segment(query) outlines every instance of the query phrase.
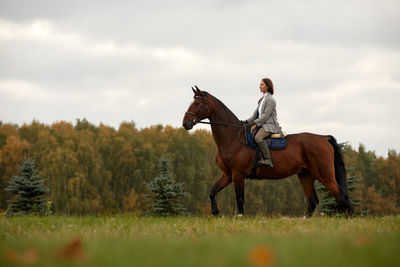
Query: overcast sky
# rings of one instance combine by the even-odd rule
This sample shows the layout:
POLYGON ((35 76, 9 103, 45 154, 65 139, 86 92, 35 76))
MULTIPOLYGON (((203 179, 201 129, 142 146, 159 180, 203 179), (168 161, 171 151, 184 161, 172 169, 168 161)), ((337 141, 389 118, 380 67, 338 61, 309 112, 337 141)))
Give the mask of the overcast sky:
POLYGON ((139 129, 156 124, 181 126, 183 115, 194 97, 190 87, 196 85, 220 99, 242 120, 252 115, 261 94, 258 87, 261 78, 270 77, 274 83, 279 123, 287 133, 308 132, 333 135, 341 142, 349 141, 356 149, 361 142, 379 155, 386 156, 389 148, 400 152, 400 1, 377 0, 343 1, 284 0, 246 1, 236 0, 182 1, 37 1, 0 0, 0 121, 20 124, 29 123, 34 119, 47 124, 62 120, 74 123, 77 118, 84 118, 97 125, 101 122, 117 128, 122 121, 134 121, 139 129))

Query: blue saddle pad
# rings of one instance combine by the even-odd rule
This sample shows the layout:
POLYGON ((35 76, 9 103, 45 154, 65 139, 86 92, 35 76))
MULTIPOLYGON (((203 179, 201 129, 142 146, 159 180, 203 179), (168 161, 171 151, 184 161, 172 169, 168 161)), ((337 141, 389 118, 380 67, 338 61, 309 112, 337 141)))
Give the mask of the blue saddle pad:
MULTIPOLYGON (((276 150, 285 149, 287 145, 287 143, 286 138, 266 138, 265 140, 270 150, 276 150)), ((247 145, 255 149, 259 148, 255 141, 251 132, 250 129, 247 129, 246 133, 247 145)))

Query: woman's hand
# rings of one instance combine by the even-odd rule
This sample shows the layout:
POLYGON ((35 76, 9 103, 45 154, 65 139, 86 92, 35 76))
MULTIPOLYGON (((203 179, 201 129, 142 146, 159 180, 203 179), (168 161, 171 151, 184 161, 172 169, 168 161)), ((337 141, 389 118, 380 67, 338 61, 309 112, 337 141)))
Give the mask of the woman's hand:
POLYGON ((255 122, 247 122, 246 125, 246 127, 250 128, 255 125, 256 125, 255 122))

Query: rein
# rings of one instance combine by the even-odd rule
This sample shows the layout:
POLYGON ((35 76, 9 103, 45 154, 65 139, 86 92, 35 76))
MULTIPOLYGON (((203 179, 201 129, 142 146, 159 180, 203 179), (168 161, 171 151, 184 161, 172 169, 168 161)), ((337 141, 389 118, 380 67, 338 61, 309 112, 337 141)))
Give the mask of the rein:
POLYGON ((227 126, 236 127, 240 128, 237 135, 238 141, 242 144, 247 145, 246 130, 246 124, 237 124, 229 123, 217 122, 213 122, 197 121, 197 113, 190 112, 186 112, 186 113, 195 117, 195 120, 196 124, 199 123, 203 124, 216 125, 220 125, 227 126), (244 137, 245 141, 244 143, 240 140, 240 136, 242 129, 244 132, 244 137))
POLYGON ((216 122, 210 122, 200 121, 196 123, 206 124, 213 125, 213 124, 216 125, 233 126, 231 127, 245 127, 245 125, 237 124, 226 123, 216 122))
POLYGON ((220 125, 236 127, 246 127, 245 124, 236 124, 230 123, 214 122, 209 122, 199 121, 197 120, 198 112, 196 113, 190 112, 186 112, 186 114, 191 115, 195 117, 195 120, 196 124, 199 123, 203 124, 216 125, 220 125))

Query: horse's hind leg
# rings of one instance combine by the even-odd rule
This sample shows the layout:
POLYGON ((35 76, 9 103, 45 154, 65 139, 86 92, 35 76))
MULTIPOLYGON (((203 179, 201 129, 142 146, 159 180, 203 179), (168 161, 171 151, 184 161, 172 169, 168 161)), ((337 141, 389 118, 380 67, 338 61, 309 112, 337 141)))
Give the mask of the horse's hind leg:
POLYGON ((209 195, 211 202, 212 215, 214 215, 215 216, 219 214, 219 211, 215 197, 217 193, 228 185, 232 182, 232 178, 226 174, 224 172, 219 179, 214 185, 211 190, 209 195))
POLYGON ((303 169, 298 175, 299 180, 302 186, 305 196, 307 204, 307 211, 306 215, 307 217, 311 217, 319 201, 314 185, 315 179, 307 170, 303 169))
POLYGON ((310 168, 310 173, 328 189, 331 194, 336 200, 339 205, 341 204, 341 201, 339 193, 339 188, 337 183, 335 179, 335 173, 334 166, 322 165, 319 169, 315 168, 310 168))

